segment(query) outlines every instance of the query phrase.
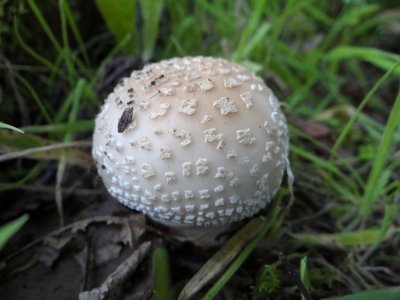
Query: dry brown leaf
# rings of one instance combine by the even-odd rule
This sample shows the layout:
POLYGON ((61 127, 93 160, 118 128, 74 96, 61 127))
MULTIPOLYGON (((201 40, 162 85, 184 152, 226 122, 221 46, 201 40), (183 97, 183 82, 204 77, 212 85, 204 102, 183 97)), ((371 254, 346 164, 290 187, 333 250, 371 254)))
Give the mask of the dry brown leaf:
POLYGON ((134 273, 139 264, 140 264, 150 251, 151 247, 151 242, 149 241, 140 245, 138 249, 121 264, 118 267, 114 272, 110 274, 107 278, 100 286, 89 291, 84 291, 79 294, 79 300, 115 300, 120 299, 121 287, 122 285, 130 275, 134 273))
POLYGON ((67 244, 71 242, 72 238, 72 236, 68 236, 64 237, 60 236, 48 236, 50 237, 46 237, 43 241, 43 246, 38 250, 37 259, 39 261, 49 268, 51 268, 60 256, 60 254, 62 250, 67 244))
POLYGON ((307 120, 296 120, 295 123, 297 128, 305 134, 314 138, 323 138, 329 136, 331 132, 331 129, 327 126, 321 123, 313 121, 307 120))
POLYGON ((67 154, 67 163, 70 164, 79 165, 85 167, 89 167, 94 163, 89 152, 80 149, 77 147, 90 147, 91 143, 87 141, 76 141, 69 143, 62 143, 52 140, 48 140, 38 136, 29 134, 25 134, 23 135, 5 131, 0 131, 0 150, 3 154, 0 157, 0 161, 3 160, 13 159, 23 157, 40 160, 60 160, 65 150, 68 149, 67 154))

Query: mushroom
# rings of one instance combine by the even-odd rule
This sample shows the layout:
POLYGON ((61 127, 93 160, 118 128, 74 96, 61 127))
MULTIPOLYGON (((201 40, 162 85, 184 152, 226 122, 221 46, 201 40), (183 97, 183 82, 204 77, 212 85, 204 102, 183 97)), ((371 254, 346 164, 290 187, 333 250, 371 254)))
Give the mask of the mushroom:
POLYGON ((284 172, 288 164, 288 153, 289 141, 286 120, 280 109, 278 100, 260 78, 242 66, 219 58, 205 57, 184 57, 170 59, 147 65, 141 71, 133 71, 130 77, 122 79, 105 101, 96 119, 92 153, 106 188, 111 195, 130 208, 142 212, 155 221, 184 232, 196 242, 211 232, 220 232, 232 223, 254 215, 268 204, 279 189, 284 172))

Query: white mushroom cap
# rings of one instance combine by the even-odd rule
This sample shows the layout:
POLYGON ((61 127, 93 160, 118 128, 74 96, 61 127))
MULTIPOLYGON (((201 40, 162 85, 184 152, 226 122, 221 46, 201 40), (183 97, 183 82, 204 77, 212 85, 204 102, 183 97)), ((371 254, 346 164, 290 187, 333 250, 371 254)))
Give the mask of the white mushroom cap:
POLYGON ((260 78, 240 65, 219 58, 203 57, 186 57, 166 60, 145 66, 143 70, 133 72, 129 78, 124 78, 107 98, 96 120, 92 152, 105 185, 111 195, 130 208, 140 211, 165 224, 185 224, 189 226, 211 226, 227 224, 253 215, 268 204, 279 188, 287 163, 289 141, 286 121, 279 107, 278 100, 260 78))

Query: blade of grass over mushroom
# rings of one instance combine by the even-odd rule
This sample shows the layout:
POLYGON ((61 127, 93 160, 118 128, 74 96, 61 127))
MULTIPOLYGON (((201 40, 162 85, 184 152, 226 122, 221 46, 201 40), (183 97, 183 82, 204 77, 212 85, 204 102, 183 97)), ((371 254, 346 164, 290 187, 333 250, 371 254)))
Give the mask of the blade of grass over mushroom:
POLYGON ((258 234, 259 234, 266 222, 261 218, 256 218, 251 221, 231 238, 228 242, 211 257, 191 279, 185 286, 179 297, 180 300, 189 299, 208 283, 236 257, 246 244, 258 234))
POLYGON ((144 20, 144 27, 142 35, 143 37, 143 41, 142 58, 145 62, 149 61, 152 56, 154 48, 155 43, 158 35, 159 30, 160 18, 161 14, 164 4, 164 0, 154 0, 150 1, 146 0, 139 0, 144 20))
POLYGON ((127 43, 123 46, 128 53, 133 54, 138 50, 134 48, 134 43, 136 35, 136 0, 121 0, 117 1, 107 0, 96 0, 95 2, 101 14, 110 30, 113 34, 117 42, 117 43, 121 43, 128 35, 129 37, 130 43, 127 43))
POLYGON ((394 147, 394 134, 397 128, 400 128, 400 91, 399 91, 389 117, 381 139, 376 152, 375 158, 372 164, 372 169, 369 175, 361 203, 360 209, 363 216, 367 216, 371 213, 374 203, 379 195, 381 194, 385 184, 379 184, 382 177, 383 171, 388 162, 391 152, 394 147))
POLYGON ((375 299, 384 300, 396 300, 400 299, 400 287, 393 287, 395 288, 378 289, 374 289, 360 292, 349 295, 344 296, 327 298, 323 298, 323 300, 377 300, 375 299))
POLYGON ((171 291, 171 284, 169 263, 168 254, 165 248, 161 247, 155 249, 152 256, 153 271, 154 281, 154 289, 153 294, 155 300, 172 300, 173 298, 171 291))
POLYGON ((19 133, 24 133, 24 131, 18 128, 8 124, 1 122, 0 123, 0 129, 7 129, 15 131, 19 133))
POLYGON ((0 250, 1 250, 9 239, 27 222, 29 217, 26 213, 25 215, 23 215, 17 219, 10 222, 0 227, 0 250))
POLYGON ((392 74, 400 65, 400 61, 399 61, 389 70, 385 73, 373 87, 364 98, 341 132, 335 143, 332 148, 332 155, 336 153, 338 149, 341 145, 349 133, 356 120, 364 107, 365 107, 372 97, 376 92, 382 85, 382 84, 388 80, 392 74))

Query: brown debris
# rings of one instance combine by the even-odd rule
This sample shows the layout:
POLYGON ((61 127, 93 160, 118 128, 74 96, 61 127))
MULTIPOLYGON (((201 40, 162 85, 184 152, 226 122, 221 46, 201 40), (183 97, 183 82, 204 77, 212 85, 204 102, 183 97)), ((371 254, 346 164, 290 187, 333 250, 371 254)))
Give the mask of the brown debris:
POLYGON ((130 256, 112 273, 106 279, 100 286, 89 291, 85 291, 79 294, 79 300, 111 300, 120 299, 121 287, 126 280, 137 268, 150 251, 151 247, 151 242, 149 241, 144 243, 130 256))

